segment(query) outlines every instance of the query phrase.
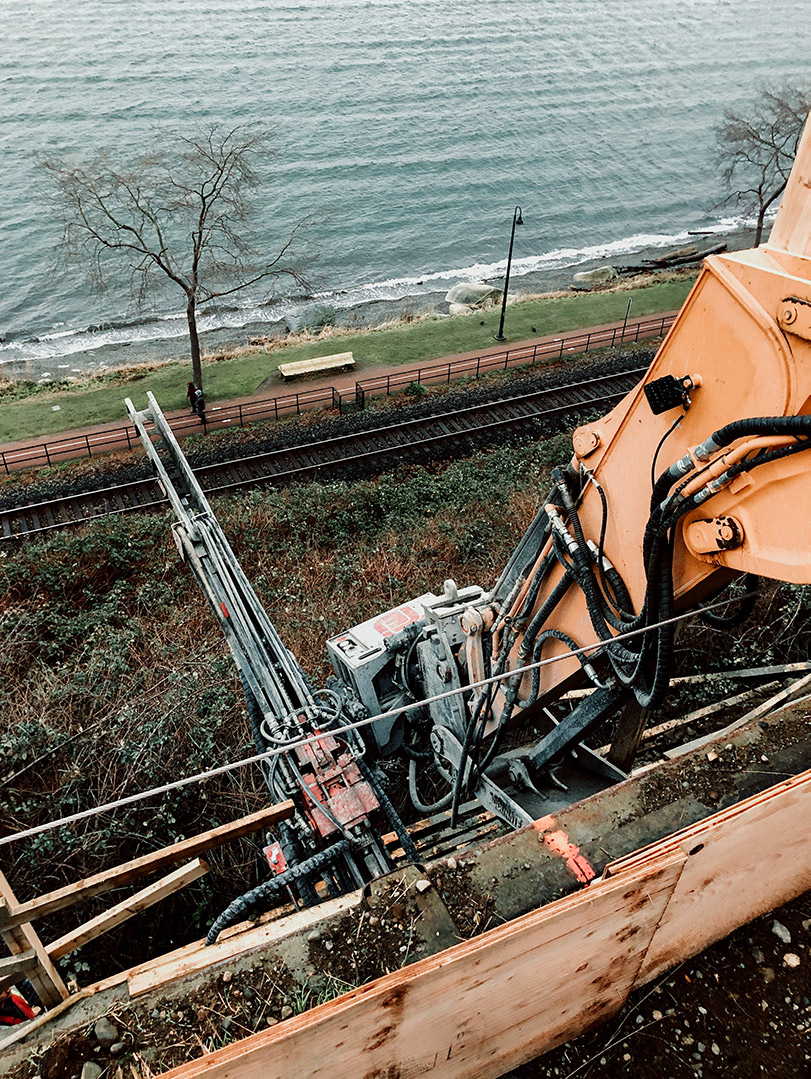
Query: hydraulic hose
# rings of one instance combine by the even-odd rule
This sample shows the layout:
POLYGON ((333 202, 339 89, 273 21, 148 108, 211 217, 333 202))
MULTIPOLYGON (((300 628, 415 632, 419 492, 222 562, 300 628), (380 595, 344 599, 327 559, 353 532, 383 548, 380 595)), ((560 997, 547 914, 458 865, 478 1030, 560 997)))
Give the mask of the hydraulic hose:
MULTIPOLYGON (((279 841, 286 864, 291 868, 300 864, 303 860, 303 848, 295 829, 287 820, 279 823, 279 841)), ((309 879, 305 878, 298 882, 297 887, 299 899, 305 907, 315 906, 319 901, 317 893, 309 879)))
POLYGON ((661 474, 654 486, 651 498, 651 513, 663 502, 675 482, 695 469, 695 460, 706 461, 715 453, 740 437, 764 435, 783 435, 799 437, 811 437, 811 416, 778 416, 776 417, 756 417, 734 421, 720 428, 694 449, 693 454, 687 454, 673 464, 661 474))
POLYGON ((272 902, 285 887, 297 883, 300 879, 324 868, 348 851, 353 846, 350 841, 344 839, 280 874, 266 881, 235 899, 217 918, 212 924, 206 937, 206 946, 213 945, 222 931, 252 915, 262 913, 270 908, 272 902))
MULTIPOLYGON (((488 708, 492 701, 493 687, 492 683, 478 698, 474 711, 466 728, 460 756, 460 763, 454 779, 450 802, 451 808, 451 827, 455 826, 460 799, 465 783, 466 764, 470 756, 474 741, 479 739, 477 728, 486 704, 488 708)), ((512 636, 509 642, 505 642, 494 673, 498 675, 503 674, 514 639, 512 636)), ((505 712, 512 709, 511 683, 507 687, 505 697, 510 703, 505 706, 505 712)), ((516 692, 512 691, 513 700, 516 692)), ((503 713, 499 726, 504 718, 503 713)))
POLYGON ((404 824, 391 801, 379 782, 375 778, 371 770, 362 758, 358 758, 356 762, 360 773, 371 787, 399 840, 404 853, 409 862, 416 863, 419 859, 418 853, 404 824))
POLYGON ((412 758, 409 762, 408 777, 409 795, 414 806, 418 812, 430 815, 445 809, 451 804, 454 790, 450 790, 435 803, 424 803, 417 792, 416 775, 417 761, 412 758))
MULTIPOLYGON (((548 629, 539 634, 535 643, 532 654, 532 664, 537 664, 541 657, 543 645, 547 639, 556 639, 562 642, 573 652, 578 651, 580 646, 571 636, 558 629, 548 629)), ((532 681, 529 695, 526 699, 517 701, 520 708, 531 708, 538 700, 540 683, 540 667, 535 666, 532 671, 532 681)), ((589 680, 599 689, 605 689, 610 688, 600 682, 594 669, 586 656, 580 654, 578 659, 589 680)))
POLYGON ((737 611, 731 615, 720 615, 713 611, 704 610, 699 606, 699 617, 706 624, 719 629, 729 629, 737 627, 750 616, 756 605, 758 598, 758 578, 752 574, 745 574, 738 580, 744 587, 747 594, 741 600, 737 611))

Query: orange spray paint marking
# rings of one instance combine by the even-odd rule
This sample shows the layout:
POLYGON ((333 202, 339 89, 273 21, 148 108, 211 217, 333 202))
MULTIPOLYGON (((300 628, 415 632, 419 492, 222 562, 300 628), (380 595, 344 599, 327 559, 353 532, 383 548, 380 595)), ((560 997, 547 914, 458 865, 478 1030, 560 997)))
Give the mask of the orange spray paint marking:
POLYGON ((586 886, 597 876, 595 871, 587 859, 576 845, 570 842, 568 835, 561 829, 554 831, 545 831, 557 824, 553 817, 548 816, 534 822, 534 827, 538 829, 540 833, 546 832, 546 834, 539 834, 539 838, 551 852, 564 859, 568 868, 579 881, 586 886))

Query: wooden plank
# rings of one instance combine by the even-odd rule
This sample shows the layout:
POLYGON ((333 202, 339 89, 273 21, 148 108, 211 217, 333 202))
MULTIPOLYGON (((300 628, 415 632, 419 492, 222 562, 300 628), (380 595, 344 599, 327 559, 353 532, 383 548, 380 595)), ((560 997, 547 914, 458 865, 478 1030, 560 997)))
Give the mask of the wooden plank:
POLYGON ((790 703, 811 687, 811 673, 793 683, 788 687, 725 727, 665 752, 664 756, 669 759, 673 759, 702 746, 712 740, 718 739, 730 734, 746 724, 770 714, 780 707, 790 703))
POLYGON ((587 891, 549 905, 440 954, 410 966, 297 1018, 167 1073, 167 1079, 283 1079, 292 1074, 324 1079, 335 1074, 412 1077, 429 1071, 442 1079, 486 1079, 515 1067, 612 1014, 603 990, 623 996, 629 991, 627 945, 637 941, 642 957, 632 983, 636 988, 740 926, 811 887, 811 836, 806 828, 811 775, 808 770, 613 864, 618 874, 593 883, 587 891), (623 882, 629 887, 609 895, 629 902, 611 907, 606 887, 623 882))
POLYGON ((361 902, 361 890, 349 894, 294 913, 282 919, 271 920, 257 925, 250 921, 225 931, 214 945, 206 946, 204 940, 198 940, 173 952, 131 969, 127 978, 130 997, 134 997, 214 965, 258 949, 265 949, 280 939, 302 933, 334 914, 348 910, 361 902))
POLYGON ((748 703, 759 695, 766 693, 772 693, 781 685, 777 680, 748 690, 731 697, 715 702, 698 709, 684 716, 665 721, 644 731, 642 738, 643 742, 650 740, 664 733, 668 733, 689 725, 694 722, 737 705, 748 703))
POLYGON ((333 1079, 337 1076, 416 1076, 428 1072, 437 1079, 465 1076, 492 1079, 615 1014, 624 1002, 686 859, 681 853, 631 878, 601 882, 452 948, 404 968, 286 1022, 168 1072, 165 1079, 288 1079, 292 1075, 318 1079, 333 1079))
POLYGON ((198 858, 175 870, 163 878, 84 923, 47 946, 47 953, 54 961, 74 951, 90 941, 108 931, 208 873, 209 867, 206 862, 198 858))
MULTIPOLYGON (((28 973, 28 978, 35 990, 42 1004, 46 1007, 51 1007, 68 998, 69 992, 40 939, 29 923, 23 923, 2 931, 2 939, 13 956, 19 956, 33 950, 37 958, 37 967, 28 973)), ((16 904, 16 898, 4 874, 0 871, 0 897, 9 910, 16 904)))
POLYGON ((0 918, 0 932, 48 915, 113 888, 119 887, 180 861, 196 856, 230 841, 252 833, 263 827, 292 817, 294 808, 292 800, 266 808, 242 818, 132 860, 26 902, 18 904, 9 904, 9 912, 0 918))
POLYGON ((15 984, 21 975, 25 975, 38 966, 38 958, 35 949, 31 948, 10 957, 0 959, 0 992, 15 984))
MULTIPOLYGON (((788 664, 771 665, 754 668, 694 674, 673 677, 670 681, 671 686, 700 682, 702 683, 723 679, 732 681, 753 679, 797 673, 811 670, 811 661, 802 661, 788 664)), ((578 699, 591 695, 594 691, 593 687, 568 691, 561 699, 570 700, 578 699)))

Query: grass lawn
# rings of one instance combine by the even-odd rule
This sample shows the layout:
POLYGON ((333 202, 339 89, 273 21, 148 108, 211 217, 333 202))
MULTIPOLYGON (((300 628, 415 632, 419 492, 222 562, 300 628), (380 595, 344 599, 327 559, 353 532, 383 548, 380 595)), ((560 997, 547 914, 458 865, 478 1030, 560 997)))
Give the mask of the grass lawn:
MULTIPOLYGON (((493 348, 500 312, 495 310, 451 318, 436 318, 294 345, 268 353, 260 351, 209 364, 205 369, 205 390, 209 404, 251 394, 282 363, 342 351, 355 352, 358 378, 373 373, 373 367, 425 363, 459 353, 493 348)), ((38 436, 49 438, 75 428, 111 422, 124 423, 124 396, 131 396, 138 407, 145 404, 146 389, 154 393, 166 411, 186 406, 185 387, 191 372, 188 363, 178 362, 151 371, 130 373, 129 378, 79 384, 0 404, 0 443, 38 436)), ((629 291, 582 293, 520 302, 508 306, 505 324, 506 347, 512 342, 563 332, 623 319, 629 298, 633 297, 632 318, 679 308, 693 284, 692 278, 654 283, 629 291)), ((263 396, 276 396, 270 389, 263 396)))

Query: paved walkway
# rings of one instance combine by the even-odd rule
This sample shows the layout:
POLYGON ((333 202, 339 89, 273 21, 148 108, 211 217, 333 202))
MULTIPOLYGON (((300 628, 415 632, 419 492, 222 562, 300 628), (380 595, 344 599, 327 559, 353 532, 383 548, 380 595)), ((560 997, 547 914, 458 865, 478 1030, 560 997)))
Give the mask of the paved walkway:
MULTIPOLYGON (((624 328, 626 342, 639 339, 637 329, 672 317, 678 312, 666 312, 577 330, 503 344, 411 365, 359 364, 351 371, 313 376, 289 386, 280 382, 275 400, 302 398, 301 408, 330 407, 335 392, 345 399, 354 398, 356 383, 384 383, 390 378, 405 386, 420 371, 424 382, 443 382, 443 369, 452 364, 454 377, 466 375, 465 362, 516 353, 515 365, 529 362, 531 351, 537 349, 547 355, 560 343, 562 355, 587 351, 589 343, 602 348, 624 328)), ((48 439, 32 438, 0 445, 0 471, 9 472, 59 461, 127 449, 139 443, 123 420, 63 432, 48 439)), ((274 416, 273 406, 263 409, 262 402, 273 402, 273 391, 265 381, 253 394, 224 401, 211 401, 208 406, 206 430, 211 430, 240 423, 240 405, 247 419, 274 416)), ((166 415, 179 437, 202 432, 202 423, 186 409, 168 411, 166 415)), ((298 411, 298 407, 292 403, 286 414, 298 411)), ((122 399, 127 387, 122 387, 122 399)))

